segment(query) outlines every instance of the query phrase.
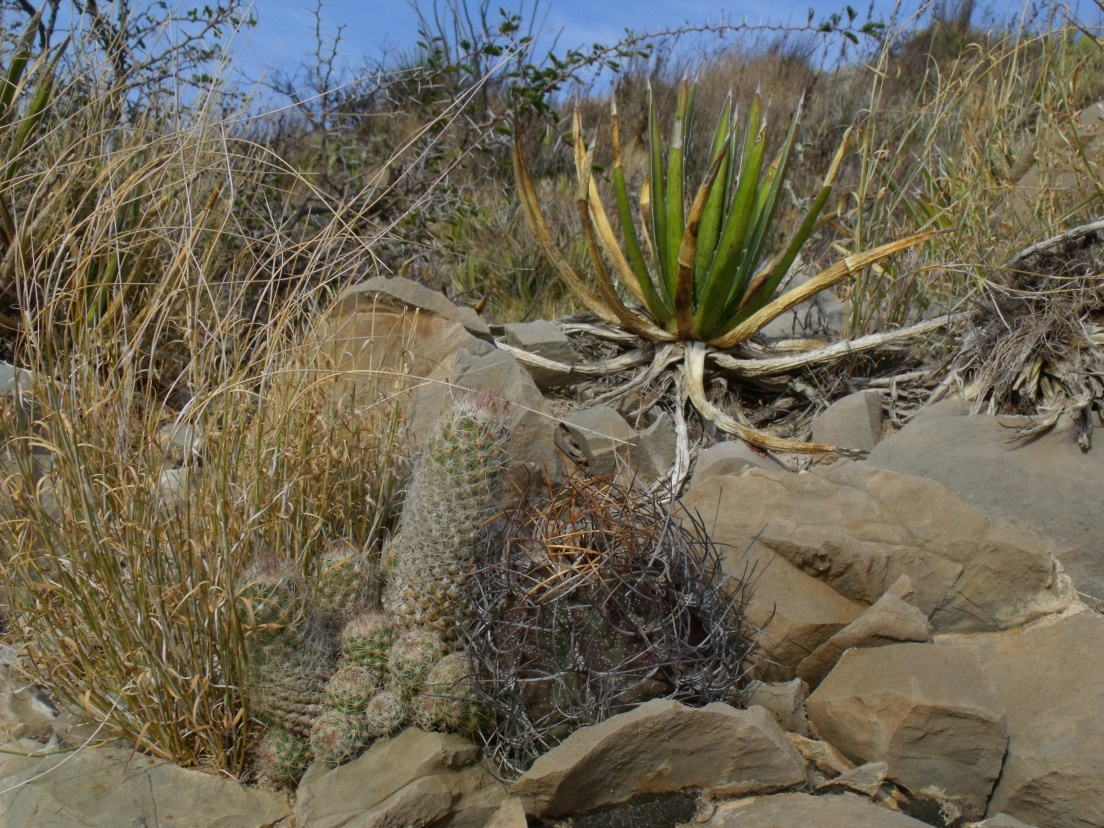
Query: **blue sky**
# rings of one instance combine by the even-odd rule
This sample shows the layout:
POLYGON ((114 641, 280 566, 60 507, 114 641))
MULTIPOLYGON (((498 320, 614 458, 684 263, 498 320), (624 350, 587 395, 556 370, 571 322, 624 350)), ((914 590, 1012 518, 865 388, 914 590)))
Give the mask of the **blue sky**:
MULTIPOLYGON (((841 12, 848 0, 739 0, 723 4, 710 0, 598 0, 543 0, 537 14, 545 20, 544 30, 560 33, 559 49, 600 42, 609 44, 619 39, 627 26, 639 32, 678 26, 686 22, 699 25, 725 17, 726 22, 759 22, 803 24, 811 7, 818 21, 833 12, 841 12)), ((323 11, 323 33, 331 37, 343 23, 341 51, 351 65, 358 65, 362 56, 379 57, 386 50, 410 49, 416 39, 416 15, 407 0, 326 0, 323 11)), ((314 0, 255 0, 252 7, 260 24, 234 44, 240 51, 239 65, 250 77, 256 77, 262 67, 272 67, 286 71, 300 65, 314 49, 314 0)), ((987 8, 1004 17, 1021 6, 1017 0, 978 0, 978 8, 987 8)), ((887 20, 894 9, 893 0, 873 0, 874 16, 887 20)), ((490 10, 496 18, 499 5, 516 11, 520 0, 490 0, 490 10)), ((849 0, 864 19, 872 0, 849 0)), ((916 10, 921 0, 903 0, 902 9, 906 16, 916 10)), ((423 9, 432 9, 432 0, 421 0, 423 9)), ((479 0, 467 0, 472 9, 478 8, 479 0)), ((525 0, 525 10, 532 10, 532 0, 525 0)), ((1092 7, 1092 0, 1081 0, 1082 4, 1092 7)), ((449 0, 438 0, 443 8, 449 0)))
MULTIPOLYGON (((820 16, 842 9, 843 3, 815 0, 811 3, 798 0, 773 0, 769 3, 741 0, 736 3, 718 3, 711 0, 635 0, 630 3, 613 0, 547 0, 541 3, 537 15, 545 20, 544 30, 560 33, 559 47, 565 48, 597 42, 608 43, 619 39, 626 27, 641 31, 677 26, 687 21, 697 24, 718 20, 723 10, 726 21, 737 20, 803 23, 811 4, 820 16)), ((355 66, 363 55, 378 56, 385 50, 411 48, 416 39, 417 16, 406 0, 327 0, 323 13, 323 33, 331 35, 344 23, 341 50, 355 66)), ((314 48, 313 0, 255 0, 252 7, 260 24, 240 42, 242 66, 249 72, 252 67, 290 68, 305 60, 314 48)), ((517 10, 519 0, 492 0, 490 8, 495 17, 499 6, 517 10)), ((423 9, 432 9, 432 0, 422 0, 423 9)), ((865 13, 865 5, 851 0, 852 4, 865 13)), ((472 8, 478 8, 478 0, 468 0, 472 8)), ((526 0, 525 9, 532 9, 532 2, 526 0)), ((884 0, 878 0, 878 6, 888 6, 884 0)))

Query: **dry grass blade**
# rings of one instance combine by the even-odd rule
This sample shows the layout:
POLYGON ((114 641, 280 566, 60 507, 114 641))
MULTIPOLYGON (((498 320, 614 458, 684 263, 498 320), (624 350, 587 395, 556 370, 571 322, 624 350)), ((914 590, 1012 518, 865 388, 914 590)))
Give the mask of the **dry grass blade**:
POLYGON ((919 244, 936 236, 936 232, 927 232, 891 242, 861 253, 848 256, 798 287, 791 290, 774 300, 765 307, 722 336, 712 340, 709 344, 722 349, 730 348, 750 338, 777 317, 820 292, 853 276, 864 268, 883 260, 896 253, 919 244))
POLYGON ((539 247, 552 264, 574 297, 606 322, 616 325, 619 321, 618 314, 587 287, 560 252, 553 239, 543 215, 530 175, 525 163, 519 137, 515 137, 513 159, 519 195, 523 206, 527 222, 539 247))
POLYGON ((967 387, 977 410, 984 409, 991 413, 1018 413, 1032 415, 1034 423, 1020 432, 1024 439, 1039 435, 1068 417, 1083 451, 1091 446, 1094 411, 1104 411, 1104 289, 1104 220, 1069 230, 1025 249, 1016 255, 997 280, 985 286, 984 299, 978 301, 951 369, 968 379, 967 387))

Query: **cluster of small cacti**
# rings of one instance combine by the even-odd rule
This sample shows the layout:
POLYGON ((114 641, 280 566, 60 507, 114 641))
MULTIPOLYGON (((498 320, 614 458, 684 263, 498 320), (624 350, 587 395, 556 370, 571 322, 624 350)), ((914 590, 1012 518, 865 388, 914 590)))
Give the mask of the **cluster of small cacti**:
POLYGON ((253 753, 258 777, 278 785, 290 785, 300 777, 311 757, 334 767, 356 757, 376 739, 393 733, 408 722, 427 730, 475 733, 483 716, 469 660, 458 644, 458 627, 467 615, 463 586, 480 526, 494 513, 500 496, 506 432, 499 412, 492 405, 469 402, 455 406, 415 466, 399 530, 384 552, 382 568, 347 543, 337 542, 318 557, 312 580, 295 578, 292 564, 267 560, 254 565, 240 594, 250 651, 249 697, 253 709, 270 728, 253 753))

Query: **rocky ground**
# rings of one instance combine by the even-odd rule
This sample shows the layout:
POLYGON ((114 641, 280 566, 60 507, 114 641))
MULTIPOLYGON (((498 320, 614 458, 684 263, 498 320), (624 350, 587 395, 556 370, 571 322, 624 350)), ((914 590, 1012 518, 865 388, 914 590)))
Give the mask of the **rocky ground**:
MULTIPOLYGON (((312 767, 293 798, 131 754, 124 744, 30 758, 16 753, 80 743, 92 734, 13 677, 0 684, 0 730, 16 749, 0 755, 0 824, 15 826, 381 826, 799 826, 894 828, 914 825, 1061 828, 1104 826, 1104 652, 1104 524, 1098 515, 1104 455, 1083 451, 1062 427, 1025 444, 1015 441, 1017 418, 967 415, 963 402, 951 398, 923 410, 898 431, 883 419, 879 395, 869 390, 840 400, 816 419, 814 440, 868 450, 866 460, 825 460, 800 475, 737 442, 718 443, 698 455, 682 502, 702 515, 732 570, 754 573, 748 615, 763 628, 761 673, 742 710, 718 703, 698 710, 660 699, 573 734, 510 786, 495 779, 474 745, 457 736, 407 730, 336 770, 312 767)), ((411 432, 425 435, 454 388, 493 392, 511 401, 513 477, 520 482, 573 456, 599 474, 627 468, 648 483, 679 462, 677 425, 664 415, 633 424, 615 406, 589 405, 566 412, 541 391, 565 380, 554 369, 524 368, 512 348, 562 362, 571 358, 572 343, 556 325, 536 323, 492 331, 480 318, 409 282, 376 280, 347 295, 323 331, 342 376, 407 360, 411 432)))

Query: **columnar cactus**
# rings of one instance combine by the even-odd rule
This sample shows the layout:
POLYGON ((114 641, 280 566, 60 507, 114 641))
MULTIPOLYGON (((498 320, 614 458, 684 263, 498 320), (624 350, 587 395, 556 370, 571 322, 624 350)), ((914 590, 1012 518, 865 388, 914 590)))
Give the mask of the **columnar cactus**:
POLYGON ((433 630, 449 643, 457 641, 457 622, 466 615, 463 581, 468 573, 479 527, 497 510, 501 495, 507 433, 502 415, 491 403, 470 402, 458 404, 449 414, 415 466, 399 529, 385 554, 384 565, 390 579, 383 593, 383 606, 407 625, 433 630))
POLYGON ((295 577, 290 563, 267 559, 254 566, 241 593, 243 621, 250 639, 250 698, 254 709, 272 729, 257 757, 258 770, 273 779, 287 780, 302 772, 299 762, 307 754, 334 767, 357 756, 374 739, 393 733, 412 718, 426 728, 474 732, 480 716, 466 656, 458 652, 458 626, 468 614, 464 588, 480 526, 498 509, 502 486, 506 432, 501 412, 488 402, 471 401, 459 404, 447 416, 414 469, 400 527, 378 567, 346 541, 335 542, 318 557, 310 588, 295 577), (340 666, 331 661, 340 632, 340 666), (381 596, 381 575, 388 579, 381 596))

